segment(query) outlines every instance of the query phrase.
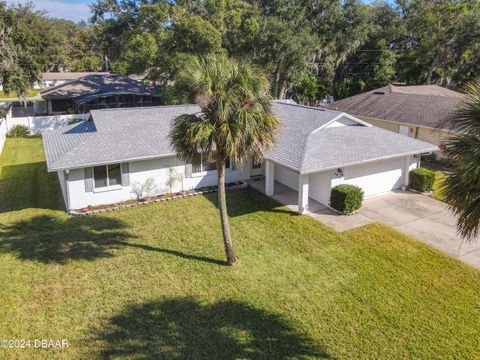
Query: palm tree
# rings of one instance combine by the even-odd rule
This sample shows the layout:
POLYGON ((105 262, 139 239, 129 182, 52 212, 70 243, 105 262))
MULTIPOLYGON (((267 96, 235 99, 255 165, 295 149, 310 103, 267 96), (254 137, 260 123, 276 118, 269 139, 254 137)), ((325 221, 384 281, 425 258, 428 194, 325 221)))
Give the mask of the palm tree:
POLYGON ((190 94, 201 110, 198 114, 183 114, 174 119, 170 133, 171 145, 183 160, 190 161, 201 152, 204 157, 215 157, 218 180, 218 204, 227 263, 232 266, 236 261, 231 239, 227 210, 225 188, 225 163, 227 158, 239 165, 252 157, 263 158, 265 154, 272 146, 280 123, 271 113, 269 83, 263 73, 257 68, 247 64, 237 62, 222 55, 212 55, 194 59, 186 66, 181 75, 184 83, 190 84, 190 94))
POLYGON ((454 163, 454 169, 451 173, 446 175, 442 190, 446 201, 455 214, 458 215, 457 228, 463 238, 472 239, 478 235, 480 222, 480 77, 470 83, 467 88, 467 94, 452 115, 450 122, 458 134, 449 138, 449 144, 447 148, 447 153, 454 163))

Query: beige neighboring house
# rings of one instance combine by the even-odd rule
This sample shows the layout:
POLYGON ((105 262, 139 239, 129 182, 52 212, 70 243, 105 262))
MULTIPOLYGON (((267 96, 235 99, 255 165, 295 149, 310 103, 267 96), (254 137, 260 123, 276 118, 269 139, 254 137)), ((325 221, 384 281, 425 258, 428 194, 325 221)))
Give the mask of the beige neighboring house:
MULTIPOLYGON (((463 94, 435 85, 402 86, 398 85, 390 85, 343 99, 328 105, 328 109, 343 111, 355 116, 373 125, 437 145, 440 149, 444 148, 447 139, 452 133, 445 123, 450 113, 457 105, 462 98, 463 94)), ((444 156, 441 151, 433 153, 438 160, 444 156)))
POLYGON ((58 85, 64 84, 68 82, 74 81, 86 76, 93 75, 108 75, 110 72, 46 72, 42 74, 42 81, 36 82, 33 86, 34 89, 42 89, 47 88, 58 85))

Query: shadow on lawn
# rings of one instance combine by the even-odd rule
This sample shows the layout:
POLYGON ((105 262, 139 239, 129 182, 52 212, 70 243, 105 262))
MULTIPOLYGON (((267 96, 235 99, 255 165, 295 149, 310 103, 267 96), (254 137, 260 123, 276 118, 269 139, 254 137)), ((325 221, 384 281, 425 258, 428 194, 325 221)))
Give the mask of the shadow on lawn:
POLYGON ((153 251, 186 259, 219 265, 226 265, 226 261, 186 253, 176 250, 156 247, 127 241, 136 238, 126 231, 128 225, 123 221, 113 218, 97 216, 54 218, 47 216, 38 216, 31 219, 20 221, 10 226, 0 224, 0 253, 10 252, 16 254, 21 260, 33 260, 45 263, 64 263, 71 260, 93 260, 113 256, 112 250, 127 247, 148 251, 153 251))
POLYGON ((118 248, 131 236, 125 230, 126 226, 123 222, 113 218, 97 217, 90 217, 80 218, 76 217, 54 218, 47 216, 38 216, 31 219, 20 221, 10 226, 0 225, 0 252, 13 252, 22 260, 34 260, 46 263, 63 263, 69 260, 94 260, 99 258, 112 256, 111 250, 118 248))
POLYGON ((35 162, 1 167, 0 186, 0 213, 25 209, 28 208, 38 208, 58 210, 64 210, 61 193, 56 173, 47 173, 46 162, 35 162))
POLYGON ((203 305, 191 298, 182 298, 130 306, 122 313, 110 319, 108 326, 99 336, 100 340, 106 343, 106 349, 100 354, 100 358, 114 358, 131 357, 141 359, 286 359, 308 357, 331 358, 310 340, 298 333, 281 317, 252 307, 237 301, 224 301, 209 305, 203 305))
MULTIPOLYGON (((227 190, 226 196, 227 198, 227 211, 229 216, 232 217, 240 216, 261 211, 268 212, 279 213, 291 216, 299 216, 299 214, 284 207, 284 206, 273 199, 258 191, 249 187, 242 189, 235 189, 227 190)), ((216 191, 215 193, 205 194, 205 198, 209 200, 218 209, 218 194, 216 191)))

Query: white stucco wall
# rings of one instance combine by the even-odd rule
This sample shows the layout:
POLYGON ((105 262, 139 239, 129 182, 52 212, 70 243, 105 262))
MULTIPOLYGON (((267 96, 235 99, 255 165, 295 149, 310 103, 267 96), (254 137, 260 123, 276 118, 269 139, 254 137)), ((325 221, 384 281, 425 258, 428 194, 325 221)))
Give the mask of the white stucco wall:
POLYGON ((294 190, 298 191, 298 174, 291 170, 287 168, 277 164, 275 164, 274 167, 274 180, 294 190))
MULTIPOLYGON (((130 182, 129 186, 119 186, 112 188, 108 188, 96 189, 92 192, 86 192, 85 189, 84 169, 74 169, 69 171, 68 180, 68 187, 70 203, 69 209, 77 209, 85 207, 106 204, 110 204, 137 198, 132 189, 135 183, 143 183, 150 178, 154 179, 156 189, 155 194, 160 194, 170 192, 167 182, 169 177, 169 168, 173 168, 179 173, 185 176, 185 163, 175 157, 167 157, 129 163, 130 182)), ((190 177, 184 177, 183 186, 183 191, 206 186, 212 186, 217 184, 217 176, 216 171, 207 173, 195 174, 190 177)), ((237 167, 234 171, 226 169, 226 182, 233 182, 248 179, 250 174, 249 166, 237 167)), ((182 190, 182 184, 178 183, 172 190, 172 192, 177 192, 182 190)))
POLYGON ((325 172, 315 173, 309 175, 310 184, 309 189, 309 197, 323 204, 328 204, 330 199, 332 176, 334 171, 323 171, 325 172))

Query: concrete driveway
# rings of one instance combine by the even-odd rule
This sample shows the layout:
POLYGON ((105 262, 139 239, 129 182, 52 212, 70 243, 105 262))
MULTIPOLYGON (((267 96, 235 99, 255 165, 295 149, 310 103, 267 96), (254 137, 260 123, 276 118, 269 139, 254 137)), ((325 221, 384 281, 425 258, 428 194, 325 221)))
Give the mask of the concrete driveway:
POLYGON ((366 199, 358 213, 350 216, 339 215, 328 209, 324 209, 310 213, 311 216, 331 226, 341 232, 359 226, 374 222, 379 222, 401 231, 473 266, 480 268, 480 239, 470 242, 463 241, 457 234, 456 227, 456 220, 453 214, 449 211, 444 203, 423 195, 416 193, 397 191, 366 199))

